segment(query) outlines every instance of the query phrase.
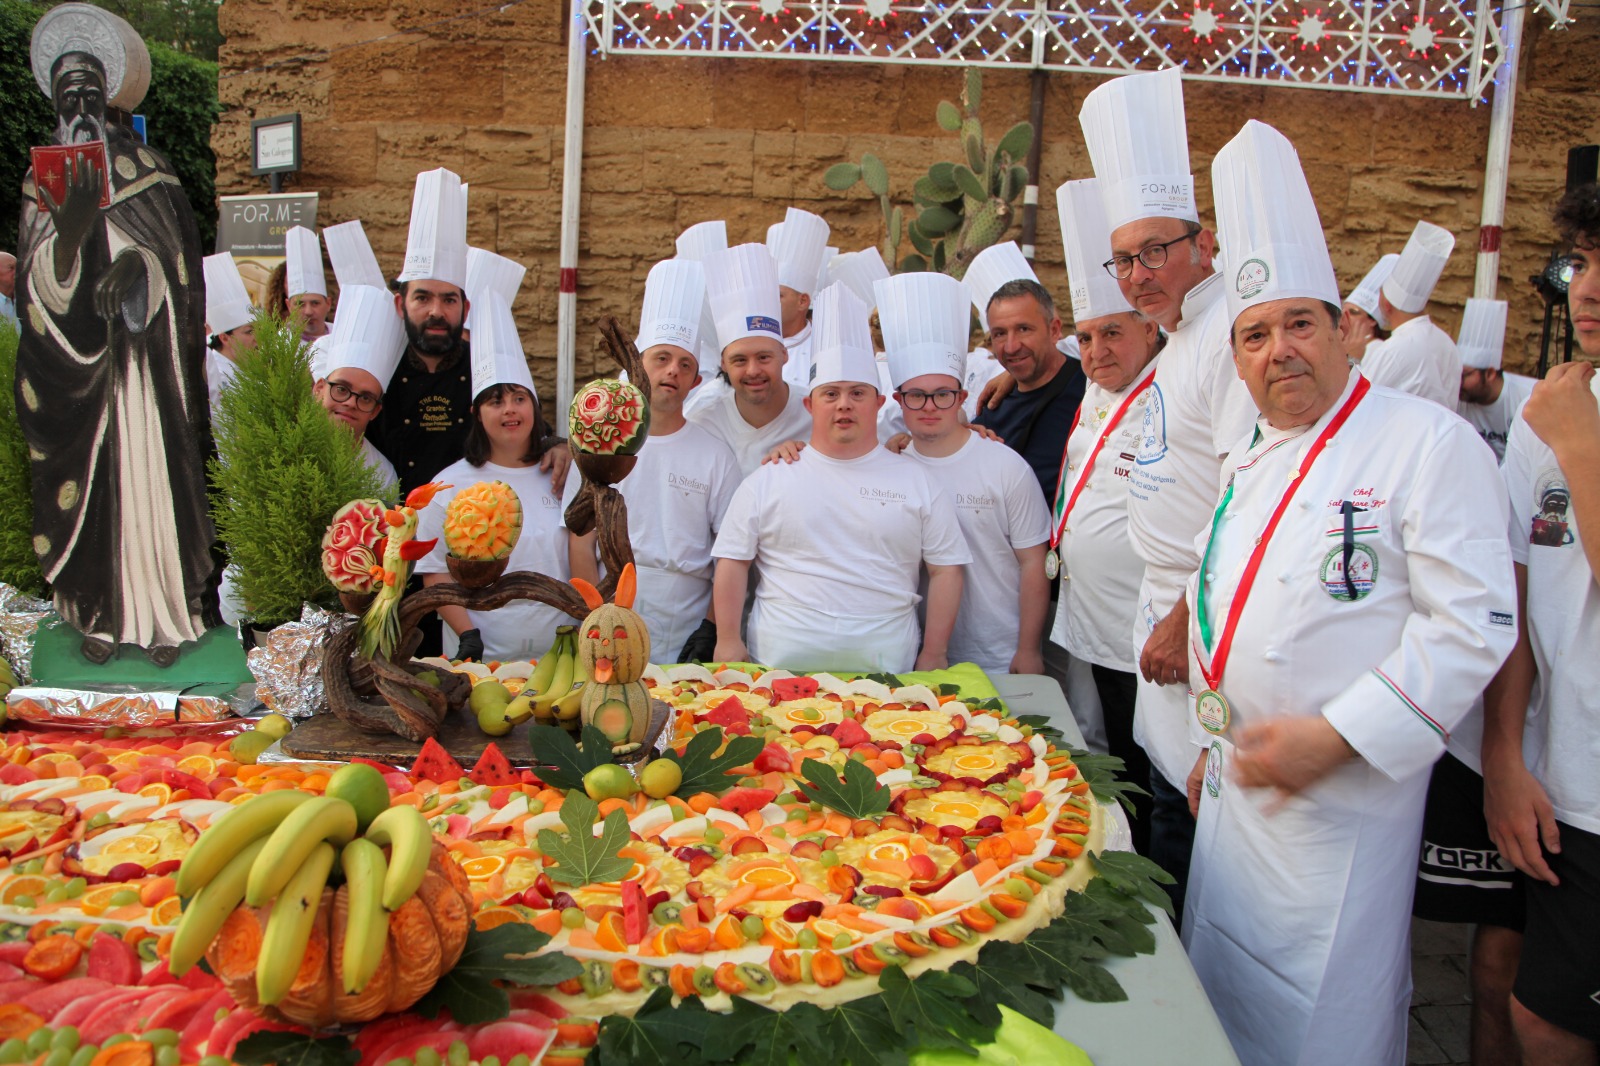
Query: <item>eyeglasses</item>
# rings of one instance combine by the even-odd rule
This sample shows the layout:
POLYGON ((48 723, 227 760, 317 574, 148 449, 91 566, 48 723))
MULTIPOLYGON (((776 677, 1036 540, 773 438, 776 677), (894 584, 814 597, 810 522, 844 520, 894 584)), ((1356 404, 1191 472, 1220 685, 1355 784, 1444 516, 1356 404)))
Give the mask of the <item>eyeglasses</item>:
POLYGON ((368 412, 374 411, 380 404, 381 398, 365 392, 357 392, 344 383, 329 379, 327 384, 331 398, 336 403, 342 403, 353 400, 355 406, 359 411, 368 412))
POLYGON ((917 390, 899 392, 899 398, 905 407, 912 410, 922 410, 927 403, 931 399, 936 409, 944 410, 952 407, 958 402, 960 394, 958 390, 940 389, 931 393, 917 390))
POLYGON ((1134 259, 1136 259, 1149 270, 1158 270, 1166 264, 1171 246, 1198 236, 1197 230, 1165 243, 1151 245, 1143 249, 1135 256, 1114 256, 1102 264, 1109 274, 1119 280, 1125 280, 1132 276, 1134 259))

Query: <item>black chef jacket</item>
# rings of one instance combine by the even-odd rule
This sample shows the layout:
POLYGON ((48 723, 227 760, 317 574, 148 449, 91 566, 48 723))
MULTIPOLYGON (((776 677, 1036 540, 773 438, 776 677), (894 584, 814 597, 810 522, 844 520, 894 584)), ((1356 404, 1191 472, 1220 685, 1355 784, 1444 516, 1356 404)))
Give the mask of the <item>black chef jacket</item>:
POLYGON ((463 341, 456 356, 442 361, 437 371, 429 372, 421 360, 408 347, 385 392, 382 410, 369 429, 368 436, 394 467, 398 475, 402 497, 416 487, 431 482, 440 471, 463 457, 472 400, 470 351, 468 342, 463 341))

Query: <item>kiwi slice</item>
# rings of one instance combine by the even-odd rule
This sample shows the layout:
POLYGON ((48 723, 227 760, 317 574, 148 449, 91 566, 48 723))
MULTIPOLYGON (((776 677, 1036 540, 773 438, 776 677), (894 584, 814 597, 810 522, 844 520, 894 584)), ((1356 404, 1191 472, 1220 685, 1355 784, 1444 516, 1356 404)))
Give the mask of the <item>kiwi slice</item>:
POLYGON ((872 944, 872 949, 875 955, 886 964, 893 965, 902 965, 909 960, 909 955, 900 948, 885 940, 872 944))
POLYGON ((772 992, 776 987, 776 980, 767 968, 756 964, 746 963, 736 965, 736 974, 746 987, 749 993, 758 995, 772 992))
POLYGON ((644 986, 650 988, 668 987, 670 971, 666 968, 646 965, 640 967, 640 977, 644 986))
POLYGON ((943 928, 958 939, 968 943, 976 942, 978 934, 959 921, 946 924, 943 928))
POLYGON ((711 966, 701 965, 695 968, 692 976, 692 980, 697 993, 702 997, 710 997, 719 994, 720 990, 715 981, 715 971, 711 966))
POLYGON ((929 937, 920 931, 911 930, 903 934, 914 943, 930 951, 937 947, 929 937))
POLYGON ((651 914, 652 920, 658 925, 664 925, 681 922, 682 905, 675 902, 665 901, 656 905, 651 914))
POLYGON ((585 963, 579 977, 580 982, 587 996, 595 998, 610 991, 613 986, 610 964, 600 960, 590 960, 585 963))
POLYGON ((865 976, 865 974, 854 960, 851 953, 845 953, 838 956, 841 962, 848 978, 859 978, 865 976))

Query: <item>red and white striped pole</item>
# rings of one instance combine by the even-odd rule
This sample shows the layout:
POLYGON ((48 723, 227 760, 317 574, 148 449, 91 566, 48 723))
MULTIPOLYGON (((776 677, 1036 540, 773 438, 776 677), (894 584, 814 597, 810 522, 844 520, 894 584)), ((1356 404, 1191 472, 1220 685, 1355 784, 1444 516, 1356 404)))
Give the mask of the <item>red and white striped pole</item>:
POLYGON ((1497 74, 1492 105, 1490 130, 1486 151, 1486 168, 1474 293, 1476 298, 1493 299, 1496 295, 1513 123, 1524 7, 1522 3, 1507 3, 1502 9, 1501 36, 1504 60, 1497 74))
POLYGON ((575 386, 578 247, 583 144, 586 45, 584 13, 585 0, 571 0, 568 34, 568 54, 559 263, 557 362, 557 408, 545 415, 560 433, 564 430, 575 386))

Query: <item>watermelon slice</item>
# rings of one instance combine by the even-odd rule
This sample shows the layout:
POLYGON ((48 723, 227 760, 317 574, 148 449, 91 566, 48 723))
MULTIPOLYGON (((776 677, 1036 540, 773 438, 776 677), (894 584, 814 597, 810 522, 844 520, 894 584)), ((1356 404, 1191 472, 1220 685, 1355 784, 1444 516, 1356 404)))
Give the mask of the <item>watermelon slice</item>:
POLYGON ((87 966, 87 977, 97 978, 115 985, 136 985, 142 973, 142 964, 134 947, 121 939, 102 933, 96 933, 92 939, 87 966))
POLYGON ((705 716, 705 720, 723 727, 728 733, 747 735, 751 734, 750 721, 751 715, 737 696, 730 696, 722 701, 705 716))
POLYGON ((92 1010, 79 1026, 83 1042, 97 1044, 118 1033, 143 1031, 137 1021, 153 1012, 155 1008, 173 995, 183 995, 183 990, 175 986, 166 986, 160 989, 135 988, 124 995, 116 995, 98 1000, 99 1006, 92 1010))
POLYGON ((716 802, 716 806, 726 811, 743 816, 761 809, 773 801, 777 794, 774 790, 762 788, 736 787, 723 794, 716 802))
POLYGON ((202 1057, 205 1040, 217 1024, 216 1013, 220 1010, 232 1011, 236 1005, 228 991, 219 989, 197 1009, 181 1032, 179 1044, 184 1062, 193 1062, 202 1057))
MULTIPOLYGON (((231 1060, 239 1043, 253 1034, 260 1032, 306 1032, 302 1027, 260 1017, 252 1012, 244 1011, 244 1018, 241 1024, 231 1030, 220 1054, 231 1060)), ((227 1025, 232 1022, 234 1016, 230 1016, 222 1025, 227 1025)), ((215 1047, 216 1039, 214 1034, 211 1044, 215 1047)))
POLYGON ((0 765, 0 784, 13 785, 19 785, 37 780, 39 775, 35 772, 17 764, 7 762, 0 765))
POLYGON ((0 983, 22 979, 28 975, 20 968, 10 963, 0 962, 0 983))
MULTIPOLYGON (((77 1000, 60 1009, 52 1021, 52 1025, 57 1028, 68 1026, 81 1026, 91 1014, 112 1001, 134 998, 138 993, 132 990, 118 989, 96 998, 89 998, 77 1000)), ((0 1002, 3 1002, 3 993, 0 993, 0 1002)))
POLYGON ((25 940, 12 942, 0 943, 0 961, 20 967, 28 952, 32 947, 32 943, 25 940))
POLYGON ((488 786, 502 786, 517 784, 519 779, 508 760, 495 743, 491 741, 486 746, 473 769, 467 776, 478 784, 488 786))
POLYGON ((425 742, 411 770, 410 776, 413 781, 423 779, 439 783, 458 780, 467 775, 461 765, 431 736, 425 742))
POLYGON ((16 1002, 40 988, 45 984, 36 978, 25 977, 8 981, 0 982, 0 1004, 6 1004, 16 1002))
POLYGON ((145 1023, 145 1030, 171 1029, 181 1033, 200 1009, 212 999, 214 994, 211 990, 200 990, 170 997, 151 1012, 145 1023))
POLYGON ((105 981, 92 977, 85 977, 65 980, 34 990, 16 1002, 48 1021, 64 1008, 80 998, 92 999, 100 996, 113 987, 105 981))
POLYGON ((409 1032, 415 1032, 419 1027, 432 1028, 418 1016, 409 1012, 392 1015, 385 1015, 361 1027, 353 1041, 353 1046, 362 1056, 363 1062, 380 1062, 372 1055, 376 1051, 382 1051, 409 1032))
POLYGON ((870 736, 864 728, 855 719, 847 717, 837 724, 831 735, 841 749, 848 749, 869 740, 870 736))
POLYGON ((818 682, 815 678, 802 676, 775 680, 772 684, 772 691, 778 701, 787 701, 811 698, 815 696, 819 688, 818 682))
POLYGON ((503 1064, 519 1054, 525 1054, 536 1060, 554 1037, 554 1030, 537 1028, 532 1026, 509 1021, 503 1021, 488 1024, 469 1035, 466 1041, 472 1061, 481 1061, 491 1055, 497 1056, 503 1064))
POLYGON ((419 1033, 414 1032, 402 1037, 372 1056, 371 1061, 378 1066, 399 1058, 414 1059, 416 1051, 423 1047, 431 1047, 443 1056, 455 1041, 460 1038, 460 1034, 453 1030, 440 1030, 431 1023, 424 1023, 429 1025, 428 1031, 419 1033))

